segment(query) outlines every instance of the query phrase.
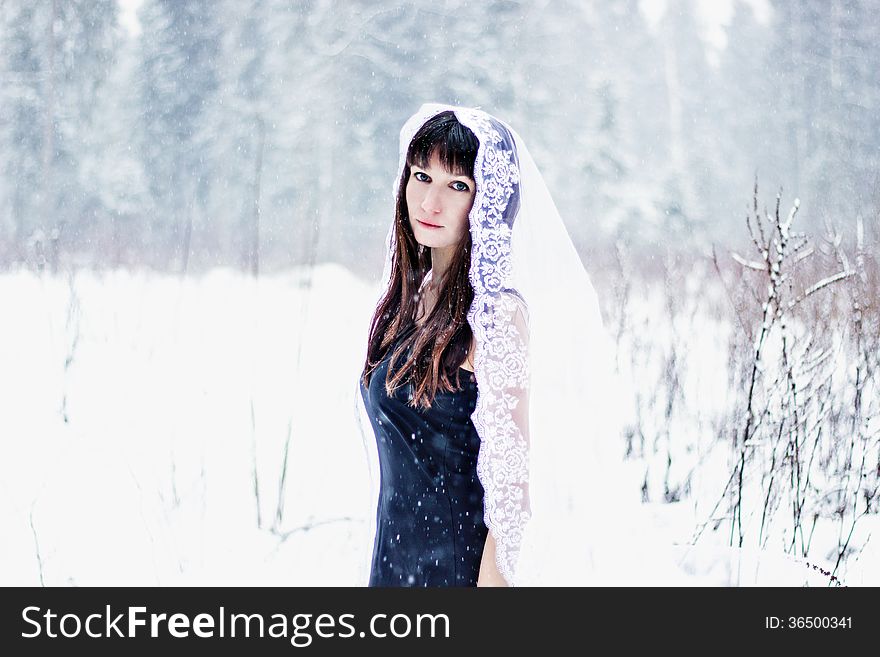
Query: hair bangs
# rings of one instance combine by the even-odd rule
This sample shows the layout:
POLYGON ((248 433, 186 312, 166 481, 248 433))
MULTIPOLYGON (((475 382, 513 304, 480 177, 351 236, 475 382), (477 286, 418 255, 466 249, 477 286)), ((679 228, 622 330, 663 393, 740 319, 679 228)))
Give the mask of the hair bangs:
POLYGON ((407 164, 427 168, 432 155, 436 154, 444 168, 454 175, 461 175, 474 179, 474 163, 479 143, 472 131, 458 121, 453 112, 443 112, 432 118, 423 125, 412 139, 407 155, 407 164))

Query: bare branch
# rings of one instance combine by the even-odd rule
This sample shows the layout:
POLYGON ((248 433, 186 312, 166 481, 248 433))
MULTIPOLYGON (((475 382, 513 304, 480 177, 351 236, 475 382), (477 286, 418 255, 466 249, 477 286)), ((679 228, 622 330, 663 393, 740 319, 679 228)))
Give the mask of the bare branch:
POLYGON ((43 562, 40 550, 38 536, 34 525, 33 514, 33 509, 30 510, 29 517, 29 525, 34 539, 35 553, 37 562, 40 585, 44 587, 46 586, 44 579, 43 562))
POLYGON ((731 255, 734 260, 741 265, 748 268, 760 271, 766 271, 766 267, 764 264, 754 261, 747 260, 740 256, 735 252, 731 252, 731 255))
POLYGON ((789 310, 813 294, 826 287, 838 281, 851 277, 855 275, 855 271, 843 271, 822 280, 810 287, 800 296, 790 302, 787 307, 789 310))

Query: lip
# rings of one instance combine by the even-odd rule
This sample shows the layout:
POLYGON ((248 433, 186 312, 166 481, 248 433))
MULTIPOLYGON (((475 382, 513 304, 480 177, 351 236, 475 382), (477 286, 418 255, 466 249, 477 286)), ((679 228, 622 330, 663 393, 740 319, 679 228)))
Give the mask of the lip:
POLYGON ((431 224, 418 219, 417 218, 418 223, 427 228, 442 228, 442 226, 438 225, 431 224))

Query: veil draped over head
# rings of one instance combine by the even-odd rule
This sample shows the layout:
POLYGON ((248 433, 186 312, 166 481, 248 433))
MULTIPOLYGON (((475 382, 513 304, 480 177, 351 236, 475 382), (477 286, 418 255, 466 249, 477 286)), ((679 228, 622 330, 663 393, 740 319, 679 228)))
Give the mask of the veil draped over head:
MULTIPOLYGON (((473 132, 479 143, 474 166, 476 192, 469 218, 472 246, 469 278, 475 295, 466 317, 476 339, 475 370, 479 396, 471 418, 481 440, 477 472, 485 492, 484 519, 495 540, 497 568, 510 585, 552 585, 684 583, 698 571, 718 567, 718 560, 693 551, 693 546, 661 548, 652 538, 639 506, 638 490, 627 484, 623 455, 621 406, 627 398, 613 368, 613 345, 603 327, 597 296, 542 177, 520 136, 507 124, 481 110, 432 103, 423 105, 404 125, 400 134, 400 162, 393 190, 396 199, 410 141, 424 122, 443 111, 454 111, 457 120, 473 132)), ((744 583, 748 566, 726 553, 721 583, 744 583)), ((395 231, 393 221, 388 233, 382 291, 390 285, 395 231)), ((374 501, 377 475, 373 464, 374 501)), ((357 394, 361 414, 366 412, 357 394)))

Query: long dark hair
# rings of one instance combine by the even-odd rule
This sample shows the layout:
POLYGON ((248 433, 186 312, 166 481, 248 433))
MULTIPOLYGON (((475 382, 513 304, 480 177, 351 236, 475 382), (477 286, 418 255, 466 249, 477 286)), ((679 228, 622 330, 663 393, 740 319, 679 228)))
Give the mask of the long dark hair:
POLYGON ((438 300, 420 328, 415 323, 420 285, 432 265, 430 248, 421 248, 414 236, 407 211, 406 190, 412 165, 426 167, 435 152, 445 168, 455 174, 474 178, 474 163, 479 143, 472 131, 459 122, 452 111, 445 111, 428 120, 415 134, 410 144, 398 189, 395 218, 394 239, 389 286, 372 319, 362 383, 368 387, 372 373, 398 338, 403 338, 391 356, 385 386, 388 395, 406 380, 412 381, 413 393, 409 406, 429 408, 438 390, 455 391, 461 387, 459 367, 470 351, 472 332, 466 318, 474 295, 469 279, 471 243, 470 230, 465 230, 439 289, 438 300), (397 370, 394 364, 411 349, 411 354, 397 370))

